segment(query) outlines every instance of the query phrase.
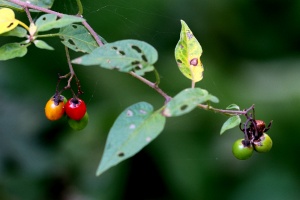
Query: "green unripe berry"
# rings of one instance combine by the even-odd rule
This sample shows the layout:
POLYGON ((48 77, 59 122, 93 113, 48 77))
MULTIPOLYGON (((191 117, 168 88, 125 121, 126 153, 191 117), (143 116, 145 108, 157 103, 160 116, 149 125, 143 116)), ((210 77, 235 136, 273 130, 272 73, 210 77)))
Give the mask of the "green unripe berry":
POLYGON ((265 133, 263 133, 263 134, 258 140, 254 140, 253 142, 254 148, 257 152, 262 153, 269 152, 271 150, 272 146, 272 144, 273 144, 271 139, 269 135, 265 133))
POLYGON ((78 131, 83 129, 87 126, 89 119, 88 113, 86 112, 82 119, 78 120, 74 120, 70 118, 68 119, 68 123, 70 127, 74 130, 78 131))
POLYGON ((253 153, 253 146, 248 141, 248 145, 244 139, 238 139, 240 140, 236 140, 232 147, 232 152, 235 157, 240 160, 245 160, 251 157, 253 153))

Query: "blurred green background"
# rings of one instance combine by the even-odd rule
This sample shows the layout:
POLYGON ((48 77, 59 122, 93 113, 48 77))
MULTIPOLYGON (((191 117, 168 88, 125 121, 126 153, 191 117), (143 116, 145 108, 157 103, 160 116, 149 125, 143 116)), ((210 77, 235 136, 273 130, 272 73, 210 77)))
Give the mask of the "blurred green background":
MULTIPOLYGON (((179 37, 181 19, 185 20, 201 44, 204 52, 201 58, 205 67, 204 79, 196 85, 205 89, 220 98, 220 103, 214 106, 225 109, 230 103, 236 103, 242 108, 248 108, 254 103, 256 107, 256 118, 268 122, 273 119, 273 125, 269 133, 273 141, 273 149, 267 154, 254 154, 252 158, 246 161, 235 160, 231 152, 231 147, 235 140, 241 138, 242 134, 237 127, 220 136, 219 131, 226 118, 225 116, 201 110, 196 110, 187 115, 168 119, 164 130, 160 136, 136 156, 111 169, 99 177, 94 176, 104 148, 107 134, 115 119, 125 108, 139 101, 149 102, 157 109, 163 105, 164 99, 153 90, 127 74, 107 70, 96 67, 74 66, 85 93, 82 97, 87 104, 90 118, 90 122, 87 128, 79 132, 71 130, 65 119, 55 122, 48 121, 44 115, 44 107, 47 101, 55 91, 58 73, 65 74, 68 70, 63 47, 58 38, 46 40, 55 47, 55 51, 39 50, 32 46, 25 57, 0 63, 0 200, 97 200, 134 199, 183 200, 216 199, 233 200, 268 199, 279 200, 283 199, 296 200, 300 195, 299 129, 300 109, 300 11, 300 1, 294 0, 281 1, 277 0, 224 0, 154 0, 150 1, 128 0, 83 0, 85 18, 96 31, 109 42, 124 39, 139 39, 151 44, 159 51, 159 60, 156 65, 161 77, 161 88, 173 96, 183 89, 190 86, 190 82, 181 75, 174 60, 174 49, 179 37)), ((75 1, 61 0, 55 3, 54 10, 73 14, 77 13, 75 1)), ((1 37, 0 44, 19 39, 1 37)), ((18 19, 26 20, 23 13, 18 13, 18 19)), ((154 80, 152 74, 147 74, 147 78, 154 80)), ((41 14, 32 14, 35 19, 41 14)), ((64 96, 71 97, 70 93, 66 92, 64 96)), ((72 53, 72 59, 79 55, 72 53)))

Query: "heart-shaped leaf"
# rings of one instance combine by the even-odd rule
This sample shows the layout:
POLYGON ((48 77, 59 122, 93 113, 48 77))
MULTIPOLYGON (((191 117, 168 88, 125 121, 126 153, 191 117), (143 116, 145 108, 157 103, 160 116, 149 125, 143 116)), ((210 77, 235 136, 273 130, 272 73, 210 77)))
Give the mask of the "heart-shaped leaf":
POLYGON ((37 32, 46 31, 56 28, 61 28, 74 23, 84 21, 84 19, 79 17, 71 16, 67 15, 63 15, 63 17, 59 17, 53 14, 44 14, 38 18, 35 24, 37 28, 37 32))
POLYGON ((142 75, 146 72, 154 70, 153 64, 157 61, 158 56, 155 48, 145 42, 140 41, 136 40, 124 40, 110 43, 109 43, 97 48, 87 55, 78 58, 72 61, 74 63, 84 65, 98 65, 101 67, 108 69, 116 69, 122 72, 127 72, 134 71, 137 75, 142 75))
POLYGON ((134 155, 156 138, 160 134, 164 127, 165 123, 165 117, 161 115, 160 111, 153 111, 153 107, 149 104, 145 102, 141 102, 133 105, 125 109, 119 116, 114 123, 108 135, 103 155, 96 173, 97 176, 101 174, 111 167, 116 165, 126 159, 134 155))
POLYGON ((8 8, 1 8, 0 11, 0 34, 7 32, 15 28, 19 23, 19 21, 15 19, 15 15, 13 11, 14 10, 12 10, 8 8))
POLYGON ((204 70, 200 57, 202 53, 202 48, 198 41, 195 37, 192 32, 187 25, 182 19, 181 22, 182 28, 180 34, 180 39, 177 44, 175 50, 175 58, 179 68, 183 75, 190 79, 194 82, 196 82, 200 81, 203 77, 203 72, 204 70))
POLYGON ((221 129, 220 134, 221 135, 227 130, 231 129, 237 126, 241 123, 241 119, 240 116, 236 115, 235 115, 233 116, 232 116, 229 118, 227 120, 223 125, 221 129))

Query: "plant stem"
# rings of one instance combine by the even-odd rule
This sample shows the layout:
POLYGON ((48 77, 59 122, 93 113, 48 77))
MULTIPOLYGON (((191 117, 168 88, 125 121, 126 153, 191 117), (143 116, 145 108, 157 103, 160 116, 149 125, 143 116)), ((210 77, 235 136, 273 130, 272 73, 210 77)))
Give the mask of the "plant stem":
POLYGON ((81 16, 83 15, 83 8, 82 4, 80 0, 76 0, 78 8, 78 14, 76 15, 81 16))
POLYGON ((147 85, 155 90, 161 95, 165 98, 165 103, 169 102, 172 98, 173 97, 171 97, 165 93, 162 89, 159 88, 157 84, 150 81, 140 76, 133 72, 129 72, 129 74, 141 81, 147 85))

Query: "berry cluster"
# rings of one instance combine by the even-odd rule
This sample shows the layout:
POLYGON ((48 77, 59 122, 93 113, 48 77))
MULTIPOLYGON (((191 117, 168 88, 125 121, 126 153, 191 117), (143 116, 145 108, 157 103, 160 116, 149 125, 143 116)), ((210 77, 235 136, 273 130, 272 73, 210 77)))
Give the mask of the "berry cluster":
POLYGON ((250 115, 251 116, 246 115, 247 119, 247 120, 244 124, 240 124, 240 128, 241 130, 244 134, 245 138, 237 140, 233 145, 232 150, 233 154, 237 159, 241 160, 245 160, 251 157, 253 153, 254 150, 260 153, 264 153, 270 151, 272 147, 272 141, 269 135, 265 133, 270 129, 270 128, 272 124, 272 120, 269 124, 267 128, 265 122, 261 120, 256 120, 250 115))
POLYGON ((86 109, 86 105, 83 100, 79 99, 78 97, 74 97, 68 100, 62 95, 56 94, 50 98, 46 104, 45 109, 45 114, 48 119, 52 121, 58 120, 64 116, 65 113, 68 117, 68 125, 75 130, 81 130, 87 126, 88 122, 88 114, 86 109))

